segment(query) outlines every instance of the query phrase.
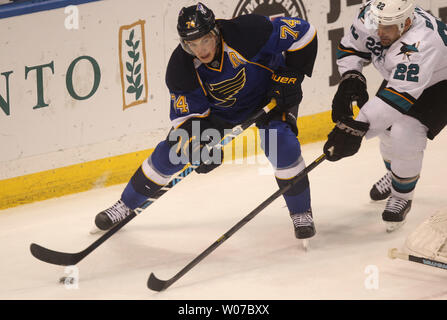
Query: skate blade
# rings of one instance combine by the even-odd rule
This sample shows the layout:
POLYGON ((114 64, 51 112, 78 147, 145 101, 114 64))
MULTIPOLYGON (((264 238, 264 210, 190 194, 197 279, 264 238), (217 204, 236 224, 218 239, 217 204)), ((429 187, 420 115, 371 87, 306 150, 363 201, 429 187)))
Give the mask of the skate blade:
POLYGON ((100 229, 95 226, 89 231, 89 234, 94 235, 99 234, 103 234, 106 232, 100 229))
POLYGON ((302 239, 302 246, 303 250, 307 252, 307 250, 308 252, 310 248, 310 244, 308 239, 302 239))
POLYGON ((405 219, 404 221, 398 222, 385 222, 386 226, 386 232, 389 233, 393 232, 398 229, 400 229, 405 223, 405 219))
POLYGON ((380 200, 376 200, 370 199, 369 202, 371 204, 377 204, 384 205, 382 204, 388 200, 388 198, 387 198, 380 200))

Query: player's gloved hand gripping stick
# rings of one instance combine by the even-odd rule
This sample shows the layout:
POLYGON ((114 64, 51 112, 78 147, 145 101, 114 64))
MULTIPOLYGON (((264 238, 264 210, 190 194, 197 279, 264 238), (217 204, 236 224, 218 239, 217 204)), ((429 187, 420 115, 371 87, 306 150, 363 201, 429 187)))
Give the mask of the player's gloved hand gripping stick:
MULTIPOLYGON (((33 243, 30 246, 30 250, 33 256, 42 261, 53 264, 65 266, 74 265, 78 263, 89 254, 119 230, 137 215, 151 204, 167 191, 196 169, 200 165, 196 164, 191 164, 174 178, 166 185, 162 189, 164 192, 158 194, 149 200, 145 201, 140 207, 136 209, 129 215, 119 223, 113 227, 85 249, 76 253, 69 253, 54 251, 33 243)), ((218 150, 222 148, 229 143, 236 137, 253 124, 262 116, 269 112, 276 107, 276 100, 272 99, 269 103, 251 117, 241 124, 234 127, 231 132, 224 136, 220 142, 211 147, 218 150)))

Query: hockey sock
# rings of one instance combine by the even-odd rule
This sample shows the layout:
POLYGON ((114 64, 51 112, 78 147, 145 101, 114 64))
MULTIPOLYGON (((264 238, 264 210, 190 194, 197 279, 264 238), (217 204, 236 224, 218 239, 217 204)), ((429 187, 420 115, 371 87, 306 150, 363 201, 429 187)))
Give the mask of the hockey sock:
MULTIPOLYGON (((311 206, 310 189, 308 177, 306 176, 298 182, 294 184, 292 188, 286 192, 283 196, 285 200, 290 213, 302 213, 307 211, 311 206)), ((283 180, 276 178, 278 184, 280 188, 288 184, 291 180, 283 180)))
POLYGON ((183 168, 184 164, 172 164, 169 158, 170 147, 166 141, 162 141, 157 146, 149 158, 145 160, 132 177, 122 194, 121 199, 129 208, 134 209, 140 206, 147 199, 154 196, 163 186, 169 182, 171 176, 183 168))
POLYGON ((401 198, 408 200, 412 199, 412 197, 415 187, 420 176, 419 175, 412 177, 406 178, 402 178, 393 173, 392 174, 392 193, 401 198))
POLYGON ((157 184, 146 177, 143 172, 141 165, 131 179, 124 190, 121 196, 121 200, 132 210, 138 207, 145 201, 150 197, 155 195, 156 193, 162 186, 157 184))
POLYGON ((383 159, 385 166, 388 171, 391 171, 391 161, 383 159))
MULTIPOLYGON (((265 130, 265 134, 261 134, 261 145, 265 153, 269 160, 275 168, 275 177, 279 186, 282 187, 288 184, 300 172, 304 169, 305 165, 304 161, 301 155, 301 151, 300 144, 295 134, 287 122, 277 121, 271 121, 267 130, 265 130)), ((311 206, 309 180, 307 176, 298 182, 289 190, 283 195, 290 213, 302 213, 307 211, 311 206)))

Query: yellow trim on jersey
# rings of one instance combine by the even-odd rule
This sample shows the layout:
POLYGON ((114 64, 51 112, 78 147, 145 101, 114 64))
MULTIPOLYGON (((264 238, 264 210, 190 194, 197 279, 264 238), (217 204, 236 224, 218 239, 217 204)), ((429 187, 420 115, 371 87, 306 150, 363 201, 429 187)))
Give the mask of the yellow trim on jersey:
POLYGON ((288 18, 290 19, 283 18, 282 20, 281 18, 281 21, 287 24, 292 28, 294 28, 297 24, 300 25, 301 23, 301 21, 300 20, 292 19, 288 18))
POLYGON ((303 46, 297 49, 290 50, 286 50, 289 52, 293 52, 301 50, 308 46, 315 38, 317 34, 317 33, 316 29, 315 32, 311 40, 303 46))
POLYGON ((235 52, 229 52, 228 55, 229 59, 232 64, 234 69, 235 69, 241 65, 241 64, 245 64, 246 62, 241 60, 237 55, 235 52))
POLYGON ((207 93, 204 87, 201 79, 197 71, 197 69, 195 69, 196 74, 199 81, 199 83, 205 95, 206 97, 207 95, 207 93))
POLYGON ((297 176, 297 174, 289 178, 280 178, 275 175, 275 179, 281 180, 282 181, 286 181, 291 180, 297 176))
POLYGON ((398 92, 393 90, 389 88, 385 88, 384 90, 388 91, 394 94, 399 96, 407 101, 412 105, 414 104, 414 101, 412 101, 407 98, 398 92))
POLYGON ((187 121, 190 119, 195 118, 204 118, 209 116, 211 111, 209 108, 207 112, 205 115, 201 115, 195 116, 190 117, 182 122, 177 126, 174 128, 176 129, 180 127, 182 125, 187 121))
POLYGON ((338 45, 338 50, 349 53, 357 54, 356 53, 355 51, 343 49, 339 46, 338 45))
MULTIPOLYGON (((255 62, 252 62, 247 59, 236 50, 234 49, 224 42, 223 42, 228 48, 235 52, 244 60, 248 63, 253 64, 268 70, 269 71, 273 73, 275 72, 271 69, 265 66, 255 62)), ((225 51, 224 48, 223 51, 225 51)))
MULTIPOLYGON (((205 64, 205 66, 209 69, 214 71, 221 72, 223 67, 224 53, 224 48, 223 46, 224 42, 222 36, 221 39, 221 44, 222 52, 221 57, 220 68, 218 69, 213 68, 209 66, 207 65, 209 64, 205 64)), ((217 45, 216 48, 217 50, 217 45)))

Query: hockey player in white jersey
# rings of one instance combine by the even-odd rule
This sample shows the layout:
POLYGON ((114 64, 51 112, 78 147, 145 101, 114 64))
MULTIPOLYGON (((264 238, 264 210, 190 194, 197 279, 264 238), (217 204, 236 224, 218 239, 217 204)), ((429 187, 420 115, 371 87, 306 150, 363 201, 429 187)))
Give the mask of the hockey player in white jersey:
POLYGON ((380 137, 380 149, 387 171, 384 177, 376 183, 369 193, 373 200, 389 199, 381 216, 387 224, 387 231, 391 231, 403 224, 412 204, 413 194, 421 172, 424 153, 428 138, 433 139, 447 124, 447 25, 421 8, 415 6, 412 0, 375 0, 366 3, 361 9, 352 26, 349 33, 342 38, 337 55, 337 62, 342 79, 333 100, 332 111, 332 118, 336 125, 328 137, 324 150, 328 160, 333 161, 355 154, 360 147, 362 137, 371 138, 376 136, 380 137), (366 80, 362 73, 364 64, 371 61, 385 79, 376 95, 369 100, 367 91, 366 80), (356 101, 361 110, 354 121, 351 106, 351 101, 356 101))

